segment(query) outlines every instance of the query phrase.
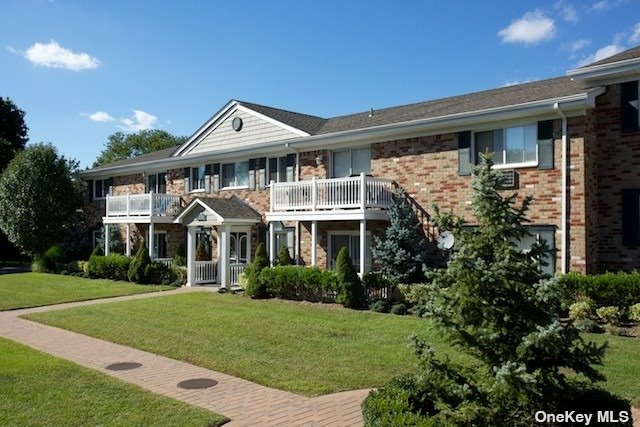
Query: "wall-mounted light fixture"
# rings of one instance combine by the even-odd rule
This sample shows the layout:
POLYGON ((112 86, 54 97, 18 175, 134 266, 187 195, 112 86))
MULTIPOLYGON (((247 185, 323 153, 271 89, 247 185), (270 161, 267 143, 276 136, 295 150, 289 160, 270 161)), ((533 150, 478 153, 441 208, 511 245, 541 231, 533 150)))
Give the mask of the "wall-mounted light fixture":
POLYGON ((321 166, 323 161, 323 157, 322 155, 318 155, 315 159, 316 164, 317 166, 321 166))

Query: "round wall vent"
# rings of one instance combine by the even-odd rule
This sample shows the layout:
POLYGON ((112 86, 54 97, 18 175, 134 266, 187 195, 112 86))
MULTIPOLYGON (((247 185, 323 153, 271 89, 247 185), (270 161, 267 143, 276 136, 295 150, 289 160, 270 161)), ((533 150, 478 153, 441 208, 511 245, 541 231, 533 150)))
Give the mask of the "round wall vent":
POLYGON ((242 119, 239 117, 235 117, 232 122, 232 126, 235 131, 239 131, 242 129, 243 123, 242 119))

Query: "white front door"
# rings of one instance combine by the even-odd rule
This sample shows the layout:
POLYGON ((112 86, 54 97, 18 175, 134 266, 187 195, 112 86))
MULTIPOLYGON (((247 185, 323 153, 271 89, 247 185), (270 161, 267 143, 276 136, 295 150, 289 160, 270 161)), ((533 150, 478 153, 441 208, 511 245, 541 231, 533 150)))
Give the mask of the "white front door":
POLYGON ((247 254, 248 246, 248 233, 242 232, 231 232, 229 240, 229 252, 230 256, 229 259, 230 263, 240 263, 245 264, 248 260, 247 254))

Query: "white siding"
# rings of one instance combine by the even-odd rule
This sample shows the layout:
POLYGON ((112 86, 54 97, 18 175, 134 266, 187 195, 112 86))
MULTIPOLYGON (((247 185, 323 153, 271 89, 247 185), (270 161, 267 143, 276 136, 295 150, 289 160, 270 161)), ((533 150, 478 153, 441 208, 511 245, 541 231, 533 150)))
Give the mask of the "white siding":
POLYGON ((217 128, 203 138, 189 153, 192 154, 218 151, 233 148, 238 148, 257 143, 274 141, 294 138, 300 136, 281 127, 261 119, 243 111, 235 110, 232 114, 227 117, 217 128), (236 117, 240 117, 243 121, 243 125, 241 130, 237 132, 232 127, 232 120, 236 117))

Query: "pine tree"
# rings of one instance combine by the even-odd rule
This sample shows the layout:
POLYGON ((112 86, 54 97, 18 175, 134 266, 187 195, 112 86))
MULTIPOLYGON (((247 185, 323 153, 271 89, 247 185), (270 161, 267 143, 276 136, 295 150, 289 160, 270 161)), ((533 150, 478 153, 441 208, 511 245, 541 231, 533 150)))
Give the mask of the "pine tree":
POLYGON ((148 283, 149 281, 145 273, 147 267, 151 262, 145 242, 143 241, 140 246, 136 254, 129 267, 128 273, 128 277, 129 281, 139 283, 148 283))
POLYGON ((591 387, 588 381, 579 385, 567 376, 568 372, 580 374, 589 381, 601 380, 602 376, 592 365, 601 364, 605 348, 583 340, 573 325, 561 323, 559 317, 562 294, 556 278, 547 278, 540 270, 540 260, 550 251, 545 242, 535 243, 528 253, 518 249, 517 242, 528 236, 526 215, 532 199, 526 197, 520 206, 516 206, 517 195, 502 196, 497 190, 502 182, 502 176, 492 168, 491 156, 483 156, 481 164, 474 169, 472 204, 477 222, 477 227, 463 227, 464 220, 436 211, 436 223, 440 229, 453 231, 456 243, 447 268, 434 271, 430 276, 432 282, 425 309, 435 323, 458 349, 476 358, 480 364, 471 368, 437 358, 435 352, 427 343, 414 339, 415 351, 420 359, 420 371, 415 376, 395 381, 387 391, 372 395, 371 399, 384 399, 400 389, 407 393, 406 408, 409 413, 427 415, 437 423, 481 425, 486 424, 533 425, 533 414, 539 410, 554 411, 577 408, 564 406, 586 386, 591 387))
POLYGON ((277 265, 284 266, 291 265, 295 264, 289 253, 289 249, 285 246, 281 246, 281 247, 278 253, 277 260, 277 265))
POLYGON ((342 304, 347 307, 354 308, 360 308, 364 306, 366 300, 363 286, 359 277, 357 274, 351 258, 346 247, 342 247, 338 253, 336 264, 336 272, 339 292, 338 293, 337 302, 342 304))
POLYGON ((422 226, 411 206, 404 196, 402 191, 398 190, 393 197, 393 202, 388 210, 389 222, 384 238, 374 237, 374 246, 371 251, 375 261, 382 266, 383 273, 397 283, 417 283, 423 281, 424 277, 423 270, 428 260, 428 243, 422 226))

